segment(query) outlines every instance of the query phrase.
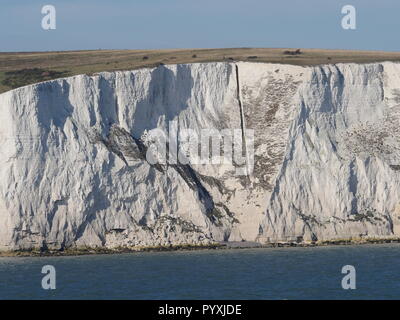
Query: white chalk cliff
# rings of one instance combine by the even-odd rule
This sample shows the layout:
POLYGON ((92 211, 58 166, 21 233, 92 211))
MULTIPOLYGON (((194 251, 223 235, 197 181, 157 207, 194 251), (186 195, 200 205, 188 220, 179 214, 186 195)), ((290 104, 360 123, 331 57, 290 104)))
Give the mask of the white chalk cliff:
POLYGON ((345 64, 304 67, 286 65, 234 62, 159 66, 152 69, 75 76, 22 87, 0 95, 0 250, 39 248, 153 246, 175 244, 205 244, 218 241, 250 241, 269 242, 306 241, 358 237, 400 237, 400 64, 389 62, 363 65, 345 64), (142 135, 157 128, 167 131, 171 120, 176 120, 180 128, 190 128, 198 132, 204 128, 254 130, 254 169, 248 177, 235 175, 235 165, 179 165, 157 166, 146 161, 142 135))

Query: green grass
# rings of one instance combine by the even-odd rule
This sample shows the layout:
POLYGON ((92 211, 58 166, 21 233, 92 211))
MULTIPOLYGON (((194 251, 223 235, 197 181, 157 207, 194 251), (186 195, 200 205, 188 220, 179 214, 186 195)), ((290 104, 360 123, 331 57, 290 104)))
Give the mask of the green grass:
POLYGON ((36 68, 31 69, 24 69, 12 71, 8 71, 4 72, 1 81, 1 85, 5 87, 16 88, 30 84, 45 81, 62 77, 68 75, 68 71, 58 71, 46 69, 36 68))

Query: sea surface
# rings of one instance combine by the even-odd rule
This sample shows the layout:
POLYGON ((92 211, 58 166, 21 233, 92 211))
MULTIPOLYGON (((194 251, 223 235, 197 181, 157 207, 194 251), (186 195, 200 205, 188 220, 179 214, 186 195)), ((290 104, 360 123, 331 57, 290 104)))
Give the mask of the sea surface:
POLYGON ((7 299, 400 299, 400 244, 376 245, 341 246, 303 248, 281 248, 212 250, 104 255, 53 257, 30 257, 0 258, 0 299, 7 299), (56 289, 43 290, 41 283, 44 276, 41 272, 44 265, 53 265, 56 271, 56 289), (343 290, 342 285, 342 278, 347 275, 341 273, 344 265, 353 265, 356 271, 356 289, 343 290))

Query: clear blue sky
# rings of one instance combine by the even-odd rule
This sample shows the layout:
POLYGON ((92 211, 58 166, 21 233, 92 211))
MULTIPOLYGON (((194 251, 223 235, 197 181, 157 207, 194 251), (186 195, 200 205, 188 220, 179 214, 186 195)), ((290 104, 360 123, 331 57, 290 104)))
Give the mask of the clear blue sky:
POLYGON ((31 51, 96 49, 212 48, 231 47, 285 47, 378 50, 400 51, 400 0, 253 0, 104 0, 0 0, 0 51, 31 51), (355 6, 357 13, 357 30, 344 30, 341 26, 341 7, 347 4, 355 6), (57 17, 57 30, 42 30, 41 25, 42 16, 41 7, 47 4, 55 5, 57 17))

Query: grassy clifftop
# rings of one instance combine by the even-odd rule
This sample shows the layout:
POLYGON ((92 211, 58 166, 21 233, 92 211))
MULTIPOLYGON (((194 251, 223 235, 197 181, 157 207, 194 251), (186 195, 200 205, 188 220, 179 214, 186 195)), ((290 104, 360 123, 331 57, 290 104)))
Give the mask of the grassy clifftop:
POLYGON ((218 61, 246 61, 280 63, 299 65, 307 65, 330 64, 344 62, 365 63, 383 61, 400 61, 400 52, 364 51, 305 49, 296 52, 296 49, 246 48, 229 48, 227 49, 179 49, 157 50, 104 50, 82 51, 34 52, 14 52, 0 53, 0 93, 14 88, 33 83, 66 76, 81 74, 91 74, 104 71, 131 70, 146 67, 153 67, 161 63, 166 64, 203 62, 218 61))

